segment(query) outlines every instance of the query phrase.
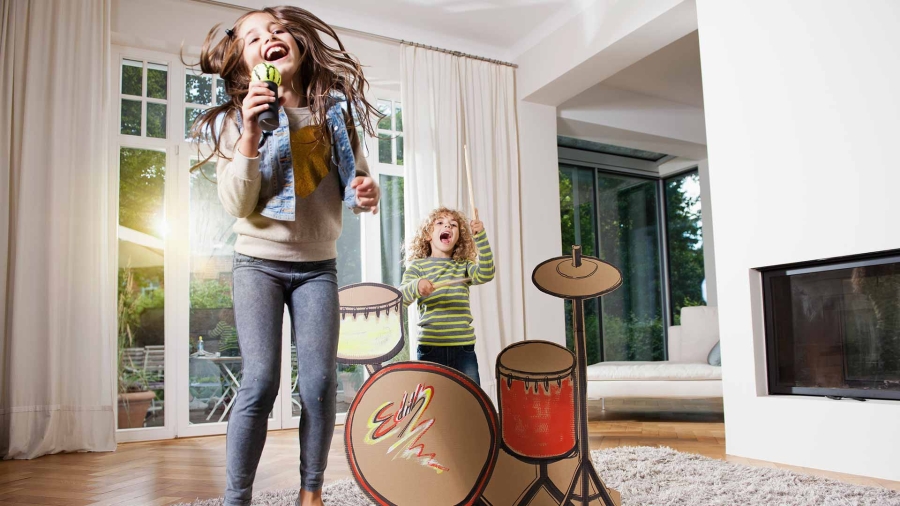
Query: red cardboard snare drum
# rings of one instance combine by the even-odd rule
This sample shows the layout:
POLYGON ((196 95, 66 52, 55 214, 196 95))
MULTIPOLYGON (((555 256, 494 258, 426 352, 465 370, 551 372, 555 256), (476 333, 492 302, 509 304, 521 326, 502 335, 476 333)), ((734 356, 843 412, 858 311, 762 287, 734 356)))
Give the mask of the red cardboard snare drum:
POLYGON ((543 341, 525 341, 506 348, 497 358, 498 395, 500 402, 501 439, 503 446, 508 452, 525 461, 535 461, 564 458, 573 454, 576 448, 575 357, 571 351, 554 343, 543 341))

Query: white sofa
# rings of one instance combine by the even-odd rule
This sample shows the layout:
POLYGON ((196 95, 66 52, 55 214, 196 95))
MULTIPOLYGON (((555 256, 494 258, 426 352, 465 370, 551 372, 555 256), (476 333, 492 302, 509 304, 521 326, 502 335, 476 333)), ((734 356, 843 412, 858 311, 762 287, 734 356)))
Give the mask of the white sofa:
POLYGON ((713 307, 685 307, 681 311, 681 325, 669 327, 668 338, 669 360, 656 362, 601 362, 587 367, 588 398, 593 400, 618 397, 707 398, 722 397, 721 367, 707 364, 709 352, 719 340, 717 310, 713 307))

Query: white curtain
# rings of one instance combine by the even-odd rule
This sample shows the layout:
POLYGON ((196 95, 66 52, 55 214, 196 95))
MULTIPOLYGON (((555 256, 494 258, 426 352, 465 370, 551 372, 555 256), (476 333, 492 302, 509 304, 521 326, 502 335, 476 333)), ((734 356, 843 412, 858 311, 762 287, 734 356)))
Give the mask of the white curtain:
MULTIPOLYGON (((472 288, 471 299, 482 388, 494 399, 496 392, 494 365, 498 354, 508 345, 524 339, 524 274, 522 265, 519 178, 515 96, 515 70, 510 67, 411 46, 403 46, 401 93, 405 128, 405 201, 406 237, 410 239, 421 222, 436 206, 445 205, 471 215, 462 146, 467 145, 472 170, 474 197, 494 254, 497 274, 492 282, 472 288)), ((410 345, 415 346, 413 332, 410 345)))
POLYGON ((5 458, 32 458, 49 453, 84 450, 97 451, 115 450, 115 376, 113 367, 114 289, 110 290, 109 219, 109 113, 110 0, 3 0, 0 15, 0 160, 0 424, 0 454, 5 458))

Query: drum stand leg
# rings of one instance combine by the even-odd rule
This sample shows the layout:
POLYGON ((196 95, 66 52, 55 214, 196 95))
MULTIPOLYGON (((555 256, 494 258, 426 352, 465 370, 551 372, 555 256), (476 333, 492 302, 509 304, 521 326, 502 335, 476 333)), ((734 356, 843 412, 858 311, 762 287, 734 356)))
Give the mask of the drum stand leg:
POLYGON ((593 467, 592 463, 588 460, 581 459, 577 467, 570 486, 565 496, 560 503, 561 506, 578 505, 582 505, 587 506, 599 500, 599 504, 610 506, 616 506, 612 500, 593 467), (599 492, 591 494, 591 486, 599 492), (580 489, 580 493, 577 493, 578 489, 580 489))
POLYGON ((577 414, 579 441, 578 464, 570 486, 562 501, 560 506, 578 505, 587 506, 598 499, 603 506, 616 506, 596 472, 591 461, 589 445, 587 408, 586 375, 587 362, 584 330, 583 299, 572 299, 573 312, 574 340, 577 361, 576 372, 577 376, 576 387, 577 414), (591 495, 592 485, 597 492, 591 495))
POLYGON ((562 492, 552 481, 549 477, 548 470, 548 463, 544 462, 539 464, 539 475, 522 495, 516 504, 518 505, 527 506, 543 487, 558 505, 560 504, 564 497, 562 492))

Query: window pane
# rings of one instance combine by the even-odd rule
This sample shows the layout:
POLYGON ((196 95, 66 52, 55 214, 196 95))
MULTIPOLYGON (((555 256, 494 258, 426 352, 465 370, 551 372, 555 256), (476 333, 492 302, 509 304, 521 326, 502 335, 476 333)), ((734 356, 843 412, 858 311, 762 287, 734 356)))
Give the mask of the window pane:
POLYGON ((141 136, 141 117, 142 113, 141 108, 142 102, 132 100, 122 99, 121 104, 121 120, 120 133, 127 135, 132 135, 141 136))
MULTIPOLYGON (((597 172, 596 189, 593 169, 562 167, 560 171, 560 198, 563 251, 569 253, 573 244, 581 244, 585 255, 597 256, 622 270, 624 281, 622 287, 600 299, 587 300, 584 306, 586 346, 589 364, 599 361, 662 360, 664 344, 662 315, 660 253, 656 181, 597 172)), ((567 343, 572 349, 572 306, 569 301, 565 302, 567 343)))
POLYGON ((666 180, 665 188, 670 287, 672 319, 675 325, 679 325, 681 308, 706 304, 706 295, 701 214, 700 185, 699 173, 695 171, 666 180))
MULTIPOLYGON (((405 244, 404 228, 405 224, 404 213, 404 177, 390 176, 381 175, 379 182, 382 193, 379 208, 381 231, 381 262, 382 282, 399 288, 404 271, 403 254, 405 244)), ((405 336, 405 342, 403 350, 389 362, 408 361, 411 354, 408 345, 408 336, 405 336)), ((407 329, 407 311, 401 311, 403 328, 407 329)))
POLYGON ((661 289, 660 254, 657 188, 657 181, 617 175, 598 173, 597 201, 599 205, 598 241, 600 258, 618 267, 623 275, 623 286, 600 299, 604 361, 627 360, 664 360, 664 346, 661 289))
POLYGON ((147 96, 150 98, 163 99, 167 99, 167 66, 163 64, 148 63, 147 80, 147 96))
POLYGON ((402 109, 400 103, 395 103, 394 111, 395 113, 395 130, 399 132, 403 132, 402 115, 402 109))
POLYGON ((343 213, 343 228, 342 233, 337 242, 338 278, 338 287, 344 286, 362 281, 361 240, 361 218, 342 205, 343 213))
POLYGON ((233 248, 236 237, 232 229, 236 219, 225 212, 217 195, 215 161, 209 161, 190 175, 190 300, 189 339, 189 407, 187 416, 190 424, 226 422, 230 417, 237 389, 242 378, 242 365, 234 316, 232 293, 233 283, 232 270, 233 248))
POLYGON ((158 239, 163 239, 165 230, 164 213, 164 197, 166 153, 162 151, 128 148, 121 148, 120 153, 119 209, 119 226, 158 239))
POLYGON ((166 126, 167 104, 149 103, 147 105, 147 136, 155 138, 166 138, 166 126))
POLYGON ((397 150, 397 156, 396 165, 403 165, 404 147, 403 140, 403 136, 399 136, 396 140, 397 150))
POLYGON ((120 155, 118 266, 118 384, 119 388, 118 425, 119 429, 162 426, 164 422, 163 394, 165 381, 165 364, 163 239, 165 152, 126 148, 121 148, 120 155))
POLYGON ((392 119, 391 102, 384 100, 377 100, 377 107, 380 113, 381 113, 385 116, 378 122, 377 128, 384 130, 393 130, 392 125, 392 119))
POLYGON ((208 76, 199 76, 187 74, 185 84, 185 102, 204 105, 212 105, 212 79, 208 76))
POLYGON ((216 82, 216 104, 221 105, 226 103, 230 101, 230 98, 227 94, 225 88, 225 83, 223 79, 217 77, 216 82))
POLYGON ((404 177, 380 175, 379 182, 382 193, 379 208, 381 231, 381 267, 383 283, 399 287, 405 268, 403 262, 403 251, 405 247, 404 232, 404 177))
MULTIPOLYGON (((343 231, 337 243, 338 257, 338 286, 341 287, 362 281, 361 234, 361 218, 342 205, 343 213, 343 231)), ((346 413, 356 392, 363 382, 363 366, 347 366, 338 364, 336 372, 338 376, 337 395, 337 413, 346 413)), ((297 369, 295 360, 292 369, 297 369)))
POLYGON ((188 107, 185 110, 185 139, 190 140, 191 138, 190 131, 194 121, 203 111, 203 109, 188 107))
MULTIPOLYGON (((562 251, 567 254, 571 253, 572 245, 581 245, 584 255, 596 256, 595 218, 593 170, 565 167, 560 170, 560 193, 562 236, 562 251)), ((598 299, 585 300, 584 312, 586 345, 588 363, 600 362, 602 358, 601 354, 602 338, 599 325, 600 317, 598 299)), ((568 348, 574 349, 571 301, 565 301, 566 341, 568 348)))
POLYGON ((164 408, 165 364, 163 252, 161 248, 148 249, 145 245, 119 238, 118 299, 118 386, 119 390, 118 415, 118 429, 164 426, 164 408), (140 267, 128 266, 135 256, 146 257, 140 267))
POLYGON ((337 399, 336 412, 339 414, 348 412, 354 398, 365 379, 364 372, 364 366, 358 365, 342 365, 338 364, 337 369, 338 380, 337 387, 337 399))
POLYGON ((379 162, 389 164, 393 163, 392 156, 392 134, 380 133, 378 135, 378 144, 379 162))
POLYGON ((122 94, 137 96, 142 96, 143 87, 142 82, 143 62, 130 60, 122 60, 122 77, 121 90, 122 94))

